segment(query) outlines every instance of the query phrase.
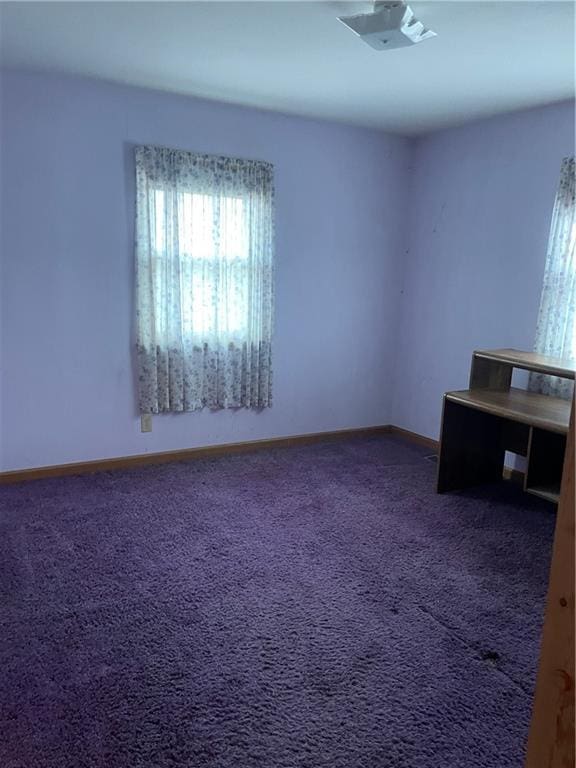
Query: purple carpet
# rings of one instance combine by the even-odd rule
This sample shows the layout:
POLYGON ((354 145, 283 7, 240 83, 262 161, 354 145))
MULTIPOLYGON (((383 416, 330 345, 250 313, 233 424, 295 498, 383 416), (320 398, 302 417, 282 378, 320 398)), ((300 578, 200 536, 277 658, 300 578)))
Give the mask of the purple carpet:
POLYGON ((392 438, 372 438, 126 471, 32 482, 0 489, 0 673, 0 765, 4 768, 168 768, 521 768, 529 721, 554 524, 554 508, 506 484, 442 497, 434 493, 435 468, 421 449, 392 438))

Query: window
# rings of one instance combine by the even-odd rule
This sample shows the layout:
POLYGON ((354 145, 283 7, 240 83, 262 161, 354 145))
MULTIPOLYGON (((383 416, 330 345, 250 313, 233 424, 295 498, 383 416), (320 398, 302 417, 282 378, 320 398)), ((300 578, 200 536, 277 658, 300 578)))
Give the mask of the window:
MULTIPOLYGON (((229 340, 246 335, 248 329, 249 307, 249 241, 245 207, 242 198, 228 196, 218 198, 210 195, 184 192, 177 194, 177 240, 182 277, 181 282, 182 332, 187 339, 206 340, 218 329, 222 339, 225 335, 229 340), (226 280, 222 270, 229 273, 226 280)), ((167 240, 170 229, 168 222, 167 196, 163 189, 153 189, 151 193, 154 214, 151 218, 151 235, 156 263, 154 271, 157 311, 161 313, 162 292, 161 284, 164 279, 163 265, 168 253, 167 240)))
MULTIPOLYGON (((535 348, 537 352, 558 357, 576 359, 576 191, 574 158, 565 158, 562 163, 560 181, 553 211, 540 307, 538 318, 535 348)), ((531 388, 559 396, 570 397, 574 387, 571 382, 554 377, 531 376, 531 388)))
POLYGON ((266 163, 200 155, 154 147, 136 148, 137 177, 137 240, 136 251, 138 356, 141 412, 152 412, 210 407, 264 407, 271 403, 271 375, 273 208, 272 167, 266 163))

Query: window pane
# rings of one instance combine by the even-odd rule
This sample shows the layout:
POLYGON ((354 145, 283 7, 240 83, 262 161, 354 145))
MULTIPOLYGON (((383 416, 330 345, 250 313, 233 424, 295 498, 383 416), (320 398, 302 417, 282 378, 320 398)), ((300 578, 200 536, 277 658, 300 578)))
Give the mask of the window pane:
POLYGON ((175 249, 178 255, 180 278, 182 329, 185 335, 196 341, 215 333, 236 337, 246 331, 248 322, 248 270, 249 240, 244 201, 238 197, 205 195, 181 191, 174 196, 156 188, 152 194, 151 233, 155 251, 157 297, 160 303, 164 302, 163 289, 166 284, 164 270, 168 262, 169 250, 175 249), (170 231, 170 223, 173 219, 171 210, 166 209, 175 202, 177 206, 177 232, 170 231))
POLYGON ((197 258, 213 259, 216 254, 215 246, 214 229, 216 224, 215 213, 215 198, 211 196, 187 193, 180 193, 178 197, 178 235, 180 255, 197 258))

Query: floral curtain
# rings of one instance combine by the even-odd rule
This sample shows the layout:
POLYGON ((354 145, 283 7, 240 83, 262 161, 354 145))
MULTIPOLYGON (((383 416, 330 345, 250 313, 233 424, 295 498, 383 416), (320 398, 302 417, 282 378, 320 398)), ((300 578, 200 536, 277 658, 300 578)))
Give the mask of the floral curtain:
MULTIPOLYGON (((553 211, 547 254, 543 287, 536 332, 535 351, 556 357, 572 359, 576 357, 576 197, 575 163, 573 156, 562 161, 560 182, 553 211)), ((572 397, 573 383, 567 380, 555 377, 533 374, 530 379, 530 389, 562 397, 572 397)))
POLYGON ((273 291, 273 168, 269 163, 196 154, 152 146, 136 147, 136 265, 137 355, 140 413, 195 410, 207 406, 211 408, 262 407, 271 406, 271 358, 273 291))

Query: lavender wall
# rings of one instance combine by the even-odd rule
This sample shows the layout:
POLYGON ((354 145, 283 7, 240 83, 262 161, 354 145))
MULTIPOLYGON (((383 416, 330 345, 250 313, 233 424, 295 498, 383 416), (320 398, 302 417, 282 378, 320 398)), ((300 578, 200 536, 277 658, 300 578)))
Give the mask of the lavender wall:
POLYGON ((562 156, 573 152, 574 104, 568 103, 479 122, 411 142, 381 133, 81 79, 5 72, 0 82, 0 470, 392 422, 422 434, 438 436, 442 391, 466 386, 471 350, 476 347, 508 346, 532 347, 550 215, 562 156), (131 361, 133 229, 133 144, 152 143, 274 161, 277 185, 277 243, 274 407, 261 413, 221 411, 155 417, 152 434, 140 433, 131 361))
POLYGON ((2 79, 1 318, 2 337, 1 434, 4 470, 234 441, 389 423, 392 391, 391 368, 399 306, 404 225, 401 215, 407 191, 410 142, 376 132, 80 79, 6 72, 2 79), (277 243, 274 407, 264 412, 207 412, 155 417, 151 435, 139 432, 131 361, 133 202, 132 145, 153 143, 199 151, 265 159, 276 164, 277 243))
POLYGON ((574 152, 574 103, 565 103, 478 122, 425 137, 415 144, 410 199, 409 249, 406 255, 401 316, 397 323, 398 347, 392 419, 397 425, 434 438, 438 437, 442 392, 467 386, 471 353, 474 348, 508 347, 532 349, 543 274, 549 225, 562 157, 574 152))

